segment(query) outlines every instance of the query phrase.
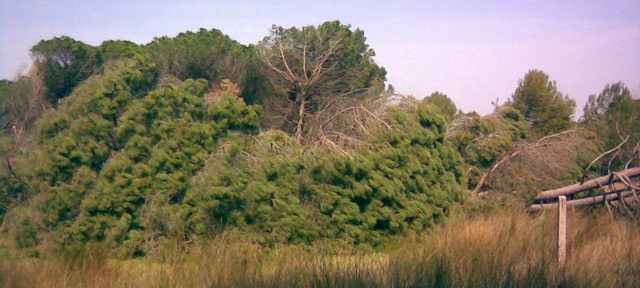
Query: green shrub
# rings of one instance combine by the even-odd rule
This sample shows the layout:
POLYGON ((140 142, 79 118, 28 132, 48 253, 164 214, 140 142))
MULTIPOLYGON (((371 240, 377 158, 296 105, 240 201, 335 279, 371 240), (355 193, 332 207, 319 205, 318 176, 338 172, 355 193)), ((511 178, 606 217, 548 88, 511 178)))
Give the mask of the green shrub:
POLYGON ((461 199, 465 178, 459 167, 462 161, 457 152, 444 144, 445 125, 443 118, 433 106, 423 102, 408 108, 391 108, 385 117, 393 129, 378 131, 371 136, 371 144, 348 156, 326 151, 318 151, 312 154, 301 154, 302 149, 292 137, 280 131, 263 132, 257 138, 238 135, 225 141, 207 163, 207 167, 193 179, 194 185, 184 199, 190 210, 187 226, 195 236, 207 236, 212 229, 234 226, 253 233, 258 241, 267 244, 309 242, 320 238, 345 239, 353 243, 379 244, 386 236, 412 231, 422 231, 441 221, 447 215, 450 204, 461 199))
POLYGON ((37 237, 36 230, 30 219, 25 217, 18 222, 15 228, 14 240, 18 248, 23 249, 27 248, 31 248, 37 245, 39 241, 37 237))
POLYGON ((156 198, 163 198, 167 207, 179 204, 189 187, 189 179, 203 166, 208 155, 216 146, 217 139, 224 137, 229 129, 255 133, 261 109, 255 106, 246 106, 238 96, 228 91, 220 91, 212 103, 205 103, 203 96, 208 90, 207 80, 188 80, 178 85, 172 85, 151 91, 157 74, 153 65, 140 57, 117 64, 102 75, 96 75, 77 87, 72 94, 64 99, 58 109, 49 112, 39 121, 36 137, 38 143, 35 147, 33 180, 40 193, 32 200, 41 213, 40 220, 46 229, 60 232, 57 240, 62 247, 93 241, 104 241, 120 255, 135 255, 144 252, 140 243, 168 232, 145 228, 141 207, 156 198))

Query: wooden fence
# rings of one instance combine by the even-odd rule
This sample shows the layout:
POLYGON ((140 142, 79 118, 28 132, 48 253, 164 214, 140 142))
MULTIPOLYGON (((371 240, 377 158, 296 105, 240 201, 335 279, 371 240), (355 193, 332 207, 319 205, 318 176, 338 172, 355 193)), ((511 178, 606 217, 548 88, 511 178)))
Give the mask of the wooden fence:
POLYGON ((534 200, 534 204, 529 207, 528 212, 533 213, 551 209, 557 209, 558 217, 558 224, 557 228, 558 241, 557 245, 559 266, 563 268, 566 261, 567 249, 567 243, 566 234, 567 228, 567 207, 573 208, 588 205, 613 202, 618 202, 619 205, 627 205, 625 201, 631 199, 640 202, 640 185, 632 179, 640 176, 640 167, 635 167, 624 170, 583 182, 551 190, 544 191, 538 194, 534 200), (580 196, 580 194, 597 188, 601 188, 604 192, 594 195, 592 194, 580 196))

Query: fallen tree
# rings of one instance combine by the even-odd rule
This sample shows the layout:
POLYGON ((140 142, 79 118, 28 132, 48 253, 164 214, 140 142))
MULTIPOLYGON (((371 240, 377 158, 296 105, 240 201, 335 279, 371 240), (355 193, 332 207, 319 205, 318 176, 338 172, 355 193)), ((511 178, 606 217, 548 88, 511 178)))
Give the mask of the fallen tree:
POLYGON ((469 194, 473 196, 478 195, 484 186, 487 180, 491 175, 495 171, 508 161, 519 155, 528 153, 531 154, 536 154, 538 150, 550 146, 560 144, 559 138, 567 134, 575 134, 576 130, 568 130, 543 137, 534 143, 523 143, 513 144, 511 149, 502 155, 490 168, 490 169, 483 173, 481 177, 478 181, 474 189, 469 194))

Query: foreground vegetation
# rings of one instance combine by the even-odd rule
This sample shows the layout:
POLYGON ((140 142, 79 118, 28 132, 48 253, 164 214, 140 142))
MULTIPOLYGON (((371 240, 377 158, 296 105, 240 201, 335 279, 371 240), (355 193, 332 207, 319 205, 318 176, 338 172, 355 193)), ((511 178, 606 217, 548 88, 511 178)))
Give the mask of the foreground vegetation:
POLYGON ((550 287, 636 287, 640 282, 640 234, 634 223, 621 219, 614 220, 605 212, 571 213, 569 220, 569 255, 565 270, 558 269, 555 256, 555 223, 553 214, 530 217, 520 211, 501 211, 470 219, 456 218, 429 234, 398 239, 396 243, 376 251, 350 251, 326 245, 304 246, 283 245, 272 248, 265 248, 245 241, 241 234, 230 232, 219 235, 203 245, 169 247, 154 259, 120 260, 109 259, 104 247, 97 244, 89 246, 80 254, 13 261, 8 254, 3 257, 0 273, 5 286, 10 287, 550 287))

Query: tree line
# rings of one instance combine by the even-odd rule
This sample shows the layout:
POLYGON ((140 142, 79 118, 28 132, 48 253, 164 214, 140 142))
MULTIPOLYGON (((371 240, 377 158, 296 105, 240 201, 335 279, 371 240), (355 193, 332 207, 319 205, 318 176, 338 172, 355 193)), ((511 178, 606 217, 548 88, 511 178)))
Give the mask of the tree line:
POLYGON ((585 174, 638 164, 640 104, 622 83, 607 85, 601 93, 590 97, 581 120, 574 120, 575 102, 561 92, 545 72, 532 69, 522 78, 510 99, 487 116, 459 111, 447 95, 437 92, 421 100, 398 94, 386 82, 386 70, 374 61, 375 51, 367 45, 363 31, 336 21, 301 28, 272 26, 269 35, 256 44, 242 45, 215 29, 181 33, 174 37, 160 37, 145 45, 114 39, 94 47, 65 36, 42 41, 31 49, 34 63, 28 74, 0 82, 0 123, 4 134, 1 139, 0 198, 3 226, 18 247, 36 256, 48 249, 61 250, 75 249, 91 242, 104 242, 115 255, 126 257, 149 254, 176 241, 200 241, 223 229, 239 229, 263 245, 282 243, 309 243, 327 239, 358 244, 378 245, 394 235, 423 231, 442 221, 460 205, 471 207, 469 191, 479 189, 490 195, 512 195, 518 190, 525 201, 536 190, 558 182, 575 181, 585 174), (598 154, 617 146, 621 147, 595 165, 589 162, 598 154), (531 169, 531 165, 546 166, 550 169, 531 169))

